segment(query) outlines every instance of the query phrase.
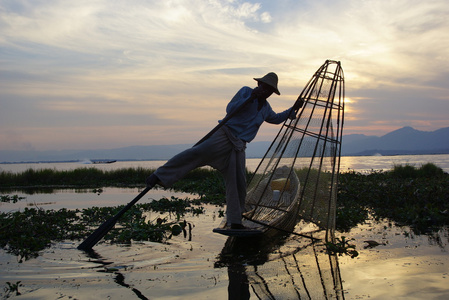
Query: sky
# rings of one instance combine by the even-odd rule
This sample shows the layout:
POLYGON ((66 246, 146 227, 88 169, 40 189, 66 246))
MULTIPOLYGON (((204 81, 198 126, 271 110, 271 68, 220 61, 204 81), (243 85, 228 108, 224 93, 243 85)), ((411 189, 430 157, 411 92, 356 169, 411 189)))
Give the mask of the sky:
MULTIPOLYGON (((344 134, 382 135, 407 125, 426 132, 449 126, 449 59, 449 7, 446 0, 322 0, 241 1, 237 0, 28 0, 0 0, 0 150, 106 149, 140 145, 193 144, 211 130, 224 115, 227 103, 242 86, 256 87, 255 77, 261 77, 270 71, 278 73, 280 96, 272 95, 269 101, 274 110, 279 112, 291 107, 315 71, 328 59, 340 61, 345 75, 346 100, 344 134)), ((280 125, 263 124, 256 141, 272 141, 280 125)))

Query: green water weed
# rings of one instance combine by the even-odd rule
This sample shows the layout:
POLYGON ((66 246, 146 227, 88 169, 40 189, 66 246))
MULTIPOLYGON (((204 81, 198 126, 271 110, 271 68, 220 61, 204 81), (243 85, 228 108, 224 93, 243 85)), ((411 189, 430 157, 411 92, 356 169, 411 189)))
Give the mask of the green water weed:
POLYGON ((353 239, 346 239, 345 235, 340 237, 342 238, 335 238, 335 242, 331 242, 329 241, 325 243, 326 248, 326 252, 331 255, 337 255, 341 256, 344 254, 348 255, 352 258, 353 258, 357 257, 359 253, 355 250, 356 246, 348 242, 355 240, 353 239))

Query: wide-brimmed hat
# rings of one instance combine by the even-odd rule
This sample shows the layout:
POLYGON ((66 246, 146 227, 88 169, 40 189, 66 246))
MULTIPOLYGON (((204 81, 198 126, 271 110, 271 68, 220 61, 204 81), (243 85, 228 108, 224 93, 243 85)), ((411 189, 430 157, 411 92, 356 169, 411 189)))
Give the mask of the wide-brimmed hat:
POLYGON ((277 87, 278 83, 278 77, 274 72, 270 72, 261 78, 254 78, 254 80, 262 82, 269 85, 275 89, 274 93, 275 92, 278 95, 280 95, 280 93, 277 87))

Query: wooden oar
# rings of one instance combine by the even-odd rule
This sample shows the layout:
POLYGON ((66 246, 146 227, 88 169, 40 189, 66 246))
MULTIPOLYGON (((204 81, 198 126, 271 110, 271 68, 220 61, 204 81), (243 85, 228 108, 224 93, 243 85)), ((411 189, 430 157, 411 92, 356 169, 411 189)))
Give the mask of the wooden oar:
MULTIPOLYGON (((138 201, 152 188, 146 187, 143 191, 114 216, 105 222, 98 228, 76 248, 80 250, 88 251, 92 250, 92 247, 96 245, 115 225, 119 218, 127 211, 138 201)), ((199 141, 193 146, 199 145, 206 140, 211 136, 223 126, 225 125, 227 121, 237 114, 244 106, 255 98, 252 96, 247 100, 239 107, 234 111, 226 116, 221 122, 199 141)))
POLYGON ((119 218, 147 193, 151 188, 146 187, 143 191, 130 202, 114 216, 106 221, 78 246, 77 249, 87 251, 91 250, 93 246, 107 234, 115 225, 119 218))

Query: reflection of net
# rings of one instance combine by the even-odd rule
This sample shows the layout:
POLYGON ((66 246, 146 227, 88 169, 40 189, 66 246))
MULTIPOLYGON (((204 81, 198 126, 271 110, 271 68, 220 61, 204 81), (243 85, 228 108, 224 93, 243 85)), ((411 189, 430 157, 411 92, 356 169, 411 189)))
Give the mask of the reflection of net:
POLYGON ((344 296, 340 273, 336 256, 326 255, 325 250, 323 245, 312 244, 311 246, 302 249, 297 253, 287 255, 263 265, 249 266, 246 267, 246 272, 251 289, 258 299, 344 299, 344 296))
POLYGON ((334 230, 335 226, 337 180, 339 169, 341 142, 343 126, 344 102, 344 83, 343 72, 339 62, 327 60, 317 71, 308 83, 299 97, 306 101, 295 120, 287 120, 284 124, 257 168, 254 175, 248 184, 247 207, 245 216, 250 219, 283 229, 287 229, 300 218, 313 223, 322 228, 334 230))

